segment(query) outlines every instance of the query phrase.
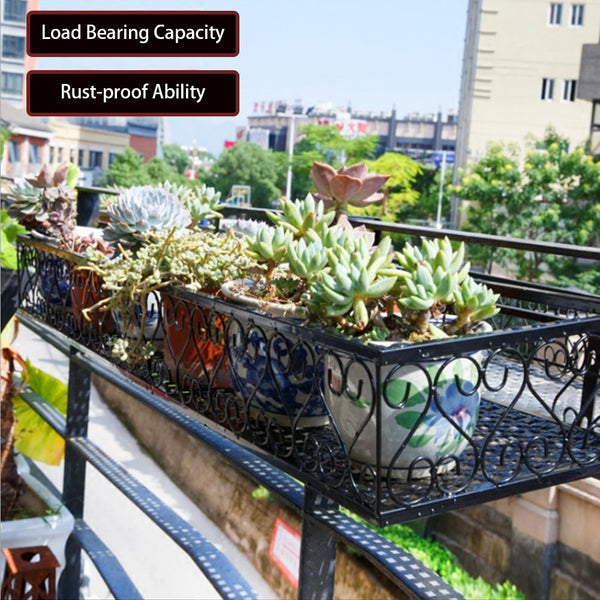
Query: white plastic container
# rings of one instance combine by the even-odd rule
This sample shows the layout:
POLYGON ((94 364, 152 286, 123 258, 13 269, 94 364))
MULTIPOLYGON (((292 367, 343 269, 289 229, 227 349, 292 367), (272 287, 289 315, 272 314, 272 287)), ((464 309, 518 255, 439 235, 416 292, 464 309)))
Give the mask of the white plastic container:
MULTIPOLYGON (((47 505, 50 510, 51 514, 40 517, 1 521, 1 548, 15 548, 42 545, 49 547, 60 564, 55 577, 57 582, 65 564, 65 548, 66 542, 74 527, 74 518, 58 498, 46 487, 30 473, 26 460, 22 456, 16 455, 16 462, 19 473, 29 488, 35 492, 47 505)), ((0 552, 0 573, 3 580, 6 561, 4 555, 0 552)))

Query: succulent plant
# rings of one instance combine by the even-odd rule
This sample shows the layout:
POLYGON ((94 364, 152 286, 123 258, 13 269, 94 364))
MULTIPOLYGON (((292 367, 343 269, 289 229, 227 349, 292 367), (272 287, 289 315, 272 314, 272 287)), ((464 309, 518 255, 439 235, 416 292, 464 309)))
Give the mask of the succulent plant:
POLYGON ((109 217, 109 223, 105 230, 104 236, 106 240, 119 243, 122 247, 137 250, 147 241, 149 235, 170 230, 176 228, 183 229, 188 227, 191 222, 190 213, 182 204, 176 195, 161 187, 146 185, 128 188, 119 194, 114 202, 108 205, 107 210, 109 217))
POLYGON ((463 241, 455 251, 448 238, 430 240, 423 240, 420 248, 408 243, 396 256, 402 269, 402 279, 403 283, 398 301, 405 322, 410 324, 411 335, 416 339, 466 333, 470 325, 475 321, 494 316, 498 311, 495 305, 499 295, 493 293, 486 285, 476 283, 469 274, 470 264, 464 262, 465 246, 463 241), (449 319, 444 318, 448 311, 448 307, 452 307, 456 315, 449 319))
POLYGON ((370 174, 365 163, 360 163, 347 167, 343 166, 337 170, 324 163, 314 162, 311 171, 312 180, 317 190, 317 196, 325 201, 326 205, 334 207, 336 220, 343 214, 347 214, 349 205, 361 207, 380 201, 384 195, 377 192, 391 176, 386 175, 370 174))
POLYGON ((268 212, 267 215, 276 225, 280 225, 293 234, 294 239, 304 238, 310 236, 314 238, 324 233, 329 225, 334 221, 335 213, 326 213, 323 201, 316 201, 312 195, 308 194, 304 200, 299 200, 293 201, 289 199, 281 199, 281 213, 268 212))
POLYGON ((11 192, 7 209, 10 216, 16 220, 28 230, 55 238, 64 246, 68 246, 74 235, 77 212, 76 198, 74 190, 65 183, 69 169, 68 164, 62 164, 52 172, 46 164, 37 175, 18 180, 10 187, 11 192))
POLYGON ((379 316, 382 311, 386 295, 390 292, 398 280, 391 270, 392 266, 391 242, 390 238, 384 238, 380 244, 373 249, 366 237, 357 238, 352 251, 343 246, 326 249, 329 268, 321 273, 309 286, 307 300, 307 307, 310 314, 322 321, 332 320, 340 331, 354 335, 357 331, 362 333, 373 320, 378 321, 377 325, 383 330, 384 326, 379 316))
POLYGON ((205 184, 193 187, 167 182, 160 184, 160 187, 177 196, 182 204, 189 211, 191 219, 191 226, 194 227, 211 218, 222 218, 222 214, 218 211, 225 205, 220 202, 221 193, 216 191, 213 187, 209 187, 205 184))
MULTIPOLYGON (((467 333, 475 321, 492 317, 499 311, 496 305, 499 296, 484 285, 474 281, 469 274, 470 264, 465 261, 465 247, 463 242, 455 250, 448 238, 422 241, 420 245, 407 244, 398 252, 392 252, 391 238, 385 237, 376 245, 374 234, 363 227, 354 228, 343 213, 335 222, 321 201, 309 196, 305 200, 283 201, 281 213, 268 214, 275 226, 266 226, 247 237, 248 255, 259 264, 266 265, 265 285, 254 290, 262 289, 268 300, 302 301, 309 320, 322 326, 354 337, 418 341, 467 333)), ((364 164, 338 170, 315 162, 312 173, 316 187, 340 206, 350 203, 366 203, 380 199, 376 191, 386 180, 388 176, 368 175, 364 164)))

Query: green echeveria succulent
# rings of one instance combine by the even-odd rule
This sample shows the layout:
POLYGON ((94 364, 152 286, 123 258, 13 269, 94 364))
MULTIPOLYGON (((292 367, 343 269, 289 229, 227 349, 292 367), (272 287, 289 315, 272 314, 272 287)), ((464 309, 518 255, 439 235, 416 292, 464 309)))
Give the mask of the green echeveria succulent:
POLYGON ((177 196, 161 187, 155 187, 147 185, 131 187, 119 194, 115 202, 110 204, 107 208, 110 220, 104 234, 106 240, 120 243, 123 247, 138 248, 149 234, 179 228, 187 228, 191 223, 190 213, 181 203, 177 196))
POLYGON ((281 202, 281 213, 267 213, 269 218, 277 225, 279 225, 291 232, 296 240, 309 236, 314 238, 324 234, 328 227, 334 220, 335 214, 331 212, 325 212, 323 201, 316 201, 312 195, 308 194, 304 200, 300 200, 292 201, 284 198, 281 202))
POLYGON ((380 312, 379 303, 394 286, 397 280, 394 276, 388 274, 391 267, 390 238, 384 238, 380 244, 373 248, 366 237, 355 239, 354 249, 350 250, 346 247, 330 248, 326 250, 330 268, 324 271, 309 285, 308 302, 309 311, 321 317, 332 317, 343 331, 363 331, 371 320, 373 312, 380 312))

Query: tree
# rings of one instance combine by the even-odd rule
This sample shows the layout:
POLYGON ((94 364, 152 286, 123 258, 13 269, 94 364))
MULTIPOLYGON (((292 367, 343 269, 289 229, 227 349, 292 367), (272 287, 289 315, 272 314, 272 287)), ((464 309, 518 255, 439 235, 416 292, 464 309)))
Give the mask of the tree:
POLYGON ((122 152, 117 154, 106 172, 104 179, 107 185, 122 187, 127 187, 135 185, 143 185, 149 183, 148 173, 144 171, 142 159, 132 148, 127 148, 122 152))
POLYGON ((166 144, 161 147, 164 159, 167 164, 171 166, 179 173, 183 175, 190 164, 190 157, 187 151, 183 149, 177 144, 166 144))
MULTIPOLYGON (((523 161, 518 147, 493 144, 484 158, 470 168, 469 173, 463 173, 461 184, 454 189, 455 195, 468 202, 465 230, 506 235, 527 239, 590 246, 600 243, 600 164, 580 148, 567 152, 565 143, 550 130, 546 138, 527 151, 523 161)), ((473 248, 480 262, 490 270, 494 262, 516 270, 517 276, 531 280, 549 278, 563 285, 578 285, 590 290, 599 281, 567 258, 530 252, 525 253, 506 250, 473 248)))
MULTIPOLYGON (((410 157, 394 152, 386 152, 375 160, 365 161, 370 172, 391 175, 383 189, 384 197, 381 203, 372 205, 359 211, 369 215, 376 216, 389 221, 396 221, 398 215, 404 206, 413 206, 419 198, 419 192, 413 188, 416 179, 423 169, 422 165, 410 157)), ((352 212, 357 212, 354 208, 352 212)))
POLYGON ((184 184, 188 182, 187 178, 178 172, 177 169, 163 159, 155 157, 147 161, 142 167, 148 177, 149 183, 154 184, 169 181, 173 183, 180 183, 184 184))
POLYGON ((147 163, 143 163, 141 156, 136 151, 131 148, 127 148, 122 152, 117 154, 106 173, 104 177, 105 184, 122 188, 133 186, 146 185, 154 185, 168 181, 175 183, 187 183, 187 179, 163 159, 155 158, 150 159, 147 163))
POLYGON ((271 208, 273 201, 279 200, 282 190, 276 185, 280 178, 277 161, 273 152, 253 143, 240 141, 223 152, 211 170, 211 183, 222 194, 222 198, 226 198, 233 185, 249 185, 251 189, 251 198, 253 206, 271 208))
POLYGON ((329 164, 336 168, 344 164, 349 165, 360 162, 373 157, 377 150, 380 138, 376 135, 363 135, 351 138, 344 136, 336 126, 330 125, 307 124, 300 127, 302 137, 294 148, 292 190, 292 198, 304 198, 313 187, 310 172, 313 162, 321 162, 329 164))

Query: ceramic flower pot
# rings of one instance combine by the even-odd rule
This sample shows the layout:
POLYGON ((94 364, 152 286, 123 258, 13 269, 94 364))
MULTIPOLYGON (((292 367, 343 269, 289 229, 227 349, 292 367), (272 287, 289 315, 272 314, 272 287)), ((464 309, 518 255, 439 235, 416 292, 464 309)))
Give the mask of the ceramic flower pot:
POLYGON ((231 389, 231 382, 228 359, 225 350, 225 326, 224 317, 187 301, 163 294, 162 298, 163 310, 163 323, 165 340, 164 347, 164 358, 172 380, 179 385, 188 388, 196 383, 218 389, 231 389))
POLYGON ((484 359, 484 353, 480 352, 465 356, 428 360, 415 363, 381 365, 379 389, 374 363, 339 356, 329 352, 325 358, 325 399, 336 427, 353 463, 360 468, 366 465, 379 469, 379 473, 404 480, 430 476, 432 471, 439 474, 455 468, 461 454, 469 447, 479 414, 481 378, 479 366, 484 359), (379 461, 377 454, 377 439, 381 443, 379 461))
MULTIPOLYGON (((254 325, 251 319, 237 317, 231 320, 227 328, 227 343, 233 387, 255 417, 276 422, 285 427, 319 427, 327 424, 329 420, 326 408, 323 402, 319 384, 320 378, 315 378, 315 371, 320 363, 318 350, 302 341, 279 333, 273 329, 266 331, 254 325)), ((278 305, 242 295, 235 291, 240 282, 232 282, 222 287, 224 296, 236 302, 268 313, 272 316, 292 318, 299 313, 295 305, 278 305)))
POLYGON ((116 328, 118 334, 124 338, 136 340, 142 337, 146 341, 162 341, 164 337, 161 315, 161 303, 158 293, 153 292, 146 295, 144 300, 145 304, 145 310, 141 303, 132 303, 125 307, 112 310, 111 312, 116 328))
POLYGON ((115 332, 115 323, 110 311, 105 311, 95 310, 88 313, 88 318, 84 317, 83 310, 92 306, 106 297, 106 293, 102 289, 102 281, 97 274, 90 271, 74 269, 71 272, 70 298, 76 328, 81 332, 91 332, 97 334, 110 334, 115 332))

